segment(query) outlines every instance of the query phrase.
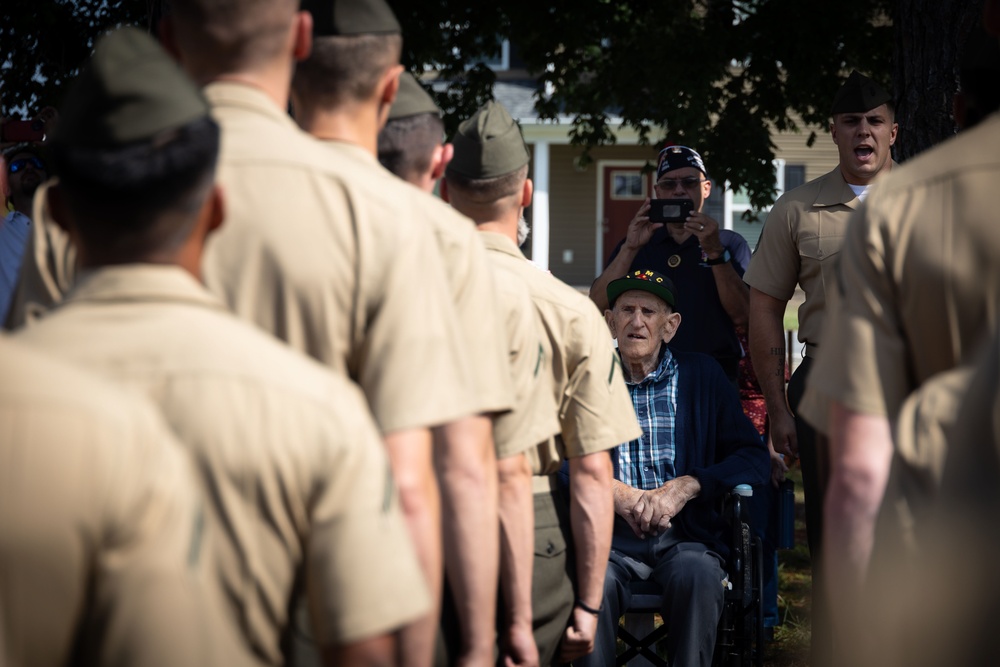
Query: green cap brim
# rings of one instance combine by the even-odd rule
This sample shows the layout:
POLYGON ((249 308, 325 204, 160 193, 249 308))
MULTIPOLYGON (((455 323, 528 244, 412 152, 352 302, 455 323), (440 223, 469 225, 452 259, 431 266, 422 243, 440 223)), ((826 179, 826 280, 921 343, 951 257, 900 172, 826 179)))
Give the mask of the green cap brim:
POLYGON ((636 272, 610 282, 607 287, 607 294, 609 307, 613 307, 619 296, 628 291, 639 290, 648 292, 660 298, 673 308, 676 304, 675 299, 675 287, 670 279, 656 272, 650 271, 636 271, 636 272))

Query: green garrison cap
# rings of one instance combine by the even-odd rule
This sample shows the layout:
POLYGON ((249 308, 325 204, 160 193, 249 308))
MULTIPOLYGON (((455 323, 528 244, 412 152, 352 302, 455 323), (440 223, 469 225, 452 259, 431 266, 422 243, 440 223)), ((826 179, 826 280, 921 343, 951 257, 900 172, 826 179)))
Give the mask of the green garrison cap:
POLYGON ((99 39, 90 62, 74 83, 63 104, 61 119, 52 142, 95 148, 112 148, 155 136, 165 130, 181 127, 209 115, 209 106, 199 89, 167 54, 151 36, 135 28, 126 27, 107 34, 99 39))
POLYGON ((873 80, 853 69, 847 80, 835 95, 831 110, 831 115, 843 113, 862 113, 875 108, 891 100, 889 93, 873 80))
POLYGON ((452 142, 454 146, 454 156, 446 168, 446 172, 473 179, 494 178, 514 172, 529 162, 529 155, 520 131, 519 127, 504 107, 496 101, 489 101, 472 116, 461 124, 452 142))
POLYGON ((402 31, 394 13, 385 0, 303 0, 301 7, 312 14, 314 22, 314 36, 339 36, 389 34, 398 34, 402 31))
POLYGON ((389 120, 404 118, 424 114, 441 115, 441 111, 432 98, 418 82, 414 76, 405 70, 400 77, 400 83, 398 92, 389 114, 389 120))
POLYGON ((676 290, 671 280, 667 277, 655 271, 649 270, 638 270, 621 278, 611 281, 607 287, 607 294, 609 303, 612 308, 619 295, 631 290, 640 290, 649 292, 662 299, 670 306, 674 308, 676 290))

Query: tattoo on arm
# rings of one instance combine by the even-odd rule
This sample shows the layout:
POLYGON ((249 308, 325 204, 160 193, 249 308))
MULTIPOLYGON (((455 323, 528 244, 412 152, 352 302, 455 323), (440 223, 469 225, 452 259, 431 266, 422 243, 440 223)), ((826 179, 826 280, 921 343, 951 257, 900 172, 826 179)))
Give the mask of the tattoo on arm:
POLYGON ((771 347, 771 353, 775 358, 774 376, 784 378, 785 374, 785 347, 771 347))

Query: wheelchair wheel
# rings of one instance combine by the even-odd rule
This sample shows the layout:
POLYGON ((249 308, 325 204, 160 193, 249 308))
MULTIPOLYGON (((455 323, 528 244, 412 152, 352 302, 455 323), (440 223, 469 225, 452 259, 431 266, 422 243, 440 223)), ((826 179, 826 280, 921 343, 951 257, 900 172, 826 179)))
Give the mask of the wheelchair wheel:
POLYGON ((763 667, 763 658, 765 646, 764 631, 763 586, 763 574, 764 568, 762 540, 758 537, 754 537, 752 547, 754 565, 752 569, 753 581, 753 608, 752 613, 753 621, 754 643, 752 650, 752 664, 756 667, 763 667))

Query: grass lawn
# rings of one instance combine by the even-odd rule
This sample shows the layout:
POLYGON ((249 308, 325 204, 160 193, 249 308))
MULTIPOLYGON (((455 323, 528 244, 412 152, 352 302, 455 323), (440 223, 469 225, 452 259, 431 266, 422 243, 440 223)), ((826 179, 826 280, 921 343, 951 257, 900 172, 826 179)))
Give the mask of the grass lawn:
POLYGON ((796 483, 796 504, 795 549, 778 551, 779 569, 778 605, 781 624, 775 630, 775 641, 766 648, 764 664, 768 667, 808 667, 809 643, 810 639, 811 571, 805 530, 804 507, 800 468, 796 465, 790 472, 789 476, 796 483))

